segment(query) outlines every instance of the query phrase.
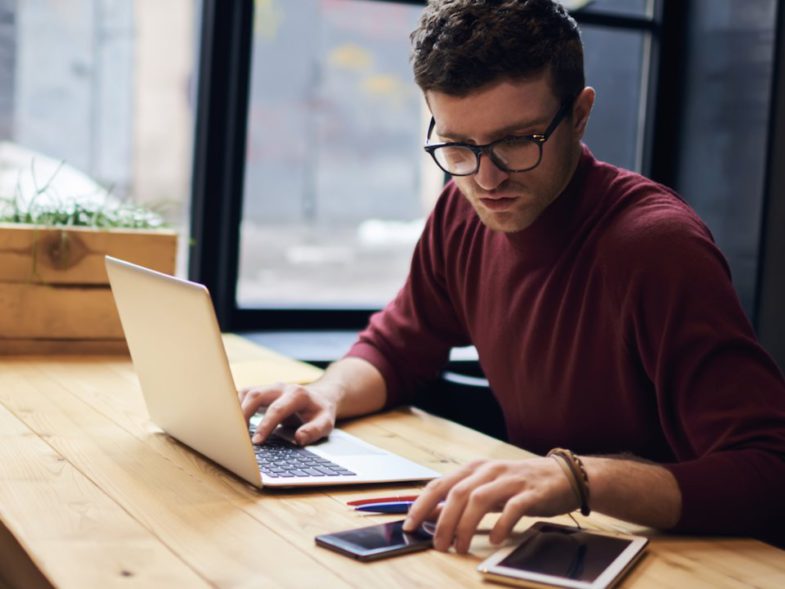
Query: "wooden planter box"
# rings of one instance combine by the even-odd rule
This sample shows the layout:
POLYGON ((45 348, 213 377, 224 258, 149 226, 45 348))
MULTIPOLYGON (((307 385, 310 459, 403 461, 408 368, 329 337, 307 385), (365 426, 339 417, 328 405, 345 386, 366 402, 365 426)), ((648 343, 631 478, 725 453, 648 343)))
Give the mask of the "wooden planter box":
POLYGON ((102 230, 87 228, 62 228, 0 223, 0 354, 37 353, 118 353, 127 352, 122 329, 109 286, 104 264, 104 255, 108 254, 170 274, 175 272, 177 237, 174 231, 116 230, 102 230))

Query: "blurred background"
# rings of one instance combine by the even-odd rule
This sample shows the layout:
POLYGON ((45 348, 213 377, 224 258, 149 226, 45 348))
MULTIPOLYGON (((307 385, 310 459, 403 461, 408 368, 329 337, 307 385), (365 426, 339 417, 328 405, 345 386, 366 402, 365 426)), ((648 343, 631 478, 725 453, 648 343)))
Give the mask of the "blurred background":
MULTIPOLYGON (((395 294, 405 277, 413 245, 445 179, 421 149, 429 114, 410 72, 408 37, 422 10, 423 2, 363 0, 0 0, 0 197, 8 197, 24 173, 46 176, 53 166, 64 164, 62 191, 80 193, 95 185, 116 197, 159 209, 182 236, 178 272, 209 284, 223 327, 236 330, 356 328, 395 294), (67 184, 77 176, 88 184, 67 184)), ((779 137, 772 118, 780 106, 773 102, 781 10, 776 0, 597 0, 566 2, 580 24, 585 45, 587 80, 599 93, 585 141, 599 158, 646 174, 679 190, 708 224, 731 265, 734 282, 751 321, 761 330, 771 273, 763 265, 780 259, 767 237, 774 190, 770 161, 779 137)))

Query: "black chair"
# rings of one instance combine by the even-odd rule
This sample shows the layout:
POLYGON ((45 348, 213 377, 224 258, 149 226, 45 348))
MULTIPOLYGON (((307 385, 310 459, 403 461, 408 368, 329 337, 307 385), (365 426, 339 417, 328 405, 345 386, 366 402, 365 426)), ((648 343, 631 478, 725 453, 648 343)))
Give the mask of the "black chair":
POLYGON ((430 382, 419 390, 413 404, 428 412, 451 420, 506 442, 508 438, 502 412, 485 378, 477 365, 448 366, 437 381, 430 382))

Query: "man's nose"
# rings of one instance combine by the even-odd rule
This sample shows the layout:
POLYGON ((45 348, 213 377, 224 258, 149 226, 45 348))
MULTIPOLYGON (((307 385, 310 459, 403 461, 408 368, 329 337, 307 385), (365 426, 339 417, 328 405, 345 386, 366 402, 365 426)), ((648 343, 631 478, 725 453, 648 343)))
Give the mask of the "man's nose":
POLYGON ((475 181, 479 187, 486 191, 490 191, 496 188, 509 178, 509 173, 502 170, 495 164, 487 154, 483 154, 480 158, 479 168, 474 176, 475 181))

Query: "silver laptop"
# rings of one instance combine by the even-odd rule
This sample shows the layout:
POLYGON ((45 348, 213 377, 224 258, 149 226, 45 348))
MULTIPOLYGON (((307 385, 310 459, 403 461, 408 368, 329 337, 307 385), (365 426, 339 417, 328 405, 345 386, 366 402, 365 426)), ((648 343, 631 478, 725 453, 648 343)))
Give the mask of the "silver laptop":
MULTIPOLYGON (((107 256, 106 267, 123 328, 151 419, 168 434, 256 486, 287 487, 426 480, 440 476, 437 472, 365 442, 336 428, 325 441, 303 448, 292 445, 290 434, 280 427, 264 445, 252 445, 241 407, 208 290, 202 285, 165 275, 137 265, 107 256)), ((251 424, 251 432, 261 417, 256 415, 251 424)))

